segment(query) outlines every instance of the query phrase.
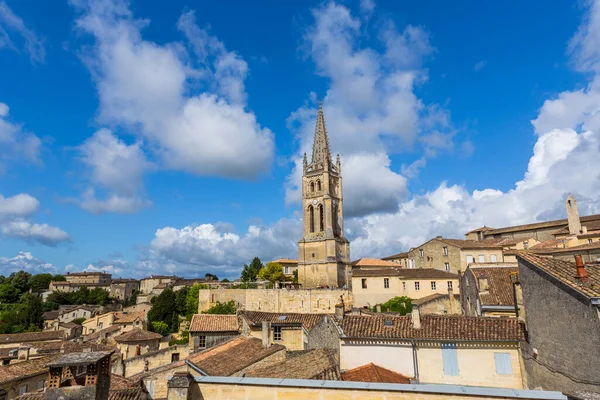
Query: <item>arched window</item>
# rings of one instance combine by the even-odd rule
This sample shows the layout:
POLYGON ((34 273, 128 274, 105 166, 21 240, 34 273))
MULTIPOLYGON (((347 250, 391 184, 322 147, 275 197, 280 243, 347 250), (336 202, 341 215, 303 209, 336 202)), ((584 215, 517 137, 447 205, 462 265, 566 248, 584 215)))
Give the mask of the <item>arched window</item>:
POLYGON ((315 228, 314 223, 314 209, 312 205, 311 204, 308 208, 310 231, 311 233, 314 232, 315 228))
POLYGON ((324 229, 324 211, 323 206, 321 203, 318 207, 319 211, 319 216, 320 220, 319 227, 320 231, 323 231, 324 229))
POLYGON ((314 182, 311 182, 310 184, 310 188, 311 192, 314 192, 315 190, 315 186, 314 182))
POLYGON ((321 184, 320 180, 317 180, 317 191, 321 191, 321 184))

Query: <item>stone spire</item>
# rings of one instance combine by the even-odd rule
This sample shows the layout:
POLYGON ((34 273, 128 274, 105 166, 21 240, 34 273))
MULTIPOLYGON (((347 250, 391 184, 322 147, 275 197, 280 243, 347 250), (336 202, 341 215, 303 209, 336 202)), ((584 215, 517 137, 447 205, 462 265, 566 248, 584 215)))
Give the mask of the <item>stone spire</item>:
POLYGON ((324 167, 326 164, 331 166, 331 156, 329 144, 324 119, 322 107, 322 103, 320 101, 318 112, 313 145, 313 151, 311 163, 317 168, 324 167))

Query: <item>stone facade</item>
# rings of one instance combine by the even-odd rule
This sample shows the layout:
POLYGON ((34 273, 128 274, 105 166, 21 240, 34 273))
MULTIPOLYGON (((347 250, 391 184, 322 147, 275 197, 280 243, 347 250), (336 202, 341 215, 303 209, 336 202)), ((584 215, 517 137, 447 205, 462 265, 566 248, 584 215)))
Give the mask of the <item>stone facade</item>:
POLYGON ((190 338, 189 345, 193 350, 195 352, 210 348, 233 338, 240 335, 238 332, 190 332, 190 338), (201 337, 204 337, 205 346, 203 347, 200 346, 201 341, 201 337))
POLYGON ((111 281, 111 274, 100 272, 82 272, 80 273, 67 273, 65 276, 67 282, 80 285, 87 284, 106 285, 110 285, 111 281))
POLYGON ((523 358, 529 387, 570 392, 577 390, 588 390, 600 392, 600 358, 597 353, 600 348, 600 315, 598 306, 557 280, 533 267, 519 258, 519 277, 526 313, 525 317, 529 340, 523 347, 523 358))
POLYGON ((343 204, 341 166, 339 155, 335 164, 333 164, 321 105, 319 106, 311 161, 309 165, 305 154, 304 158, 302 184, 303 236, 299 243, 298 276, 299 282, 304 288, 327 287, 349 287, 351 283, 349 279, 349 241, 344 237, 343 220, 343 204))
POLYGON ((353 305, 352 295, 351 291, 340 289, 320 289, 304 290, 282 289, 208 289, 199 291, 199 305, 198 314, 206 311, 218 302, 224 303, 233 300, 238 305, 238 309, 243 309, 249 311, 257 311, 287 313, 316 313, 333 314, 336 306, 342 297, 345 305, 353 305))
POLYGON ((113 370, 113 373, 121 372, 123 376, 128 377, 169 364, 176 361, 185 359, 190 353, 189 347, 184 345, 175 345, 168 348, 150 352, 139 356, 123 360, 120 367, 117 362, 112 366, 113 370))

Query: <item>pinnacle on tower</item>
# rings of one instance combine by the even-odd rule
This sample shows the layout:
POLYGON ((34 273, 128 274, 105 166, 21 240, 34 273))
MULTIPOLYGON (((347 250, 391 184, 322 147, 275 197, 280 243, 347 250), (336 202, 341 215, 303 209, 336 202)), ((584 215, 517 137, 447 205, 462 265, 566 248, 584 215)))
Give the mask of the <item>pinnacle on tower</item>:
POLYGON ((323 166, 327 163, 331 166, 331 155, 330 150, 323 113, 322 107, 322 103, 319 101, 319 107, 317 117, 314 140, 313 145, 313 151, 311 163, 315 165, 323 165, 323 166))

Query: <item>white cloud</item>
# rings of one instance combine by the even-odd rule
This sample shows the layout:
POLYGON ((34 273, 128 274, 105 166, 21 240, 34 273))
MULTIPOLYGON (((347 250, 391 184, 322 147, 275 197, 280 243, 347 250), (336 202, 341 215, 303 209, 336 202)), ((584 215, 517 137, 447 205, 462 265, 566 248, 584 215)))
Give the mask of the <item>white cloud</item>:
POLYGON ((22 270, 33 274, 44 273, 49 273, 54 274, 58 273, 58 268, 51 264, 34 256, 30 252, 20 251, 13 257, 9 258, 0 256, 0 269, 5 275, 22 270))
POLYGON ((247 109, 244 82, 247 72, 247 64, 239 55, 226 49, 223 43, 196 25, 193 12, 182 14, 177 26, 185 35, 187 42, 162 45, 142 39, 141 31, 150 21, 134 19, 126 2, 117 0, 72 1, 82 13, 75 24, 81 31, 94 36, 95 44, 90 52, 86 52, 83 58, 93 75, 100 97, 100 121, 123 126, 142 137, 161 162, 161 167, 203 175, 211 175, 241 178, 251 178, 269 169, 274 151, 273 135, 269 129, 260 127, 254 114, 247 109))
MULTIPOLYGON (((440 149, 453 149, 453 131, 447 111, 436 105, 425 105, 415 94, 415 87, 426 81, 427 73, 421 66, 424 59, 434 51, 429 42, 429 35, 424 29, 408 25, 401 31, 390 21, 384 21, 377 34, 381 50, 361 45, 367 35, 359 19, 353 16, 347 7, 330 2, 313 11, 314 23, 305 33, 303 49, 315 63, 316 73, 329 79, 329 88, 322 102, 332 150, 341 153, 344 175, 345 207, 349 216, 398 210, 398 203, 407 193, 405 177, 392 168, 389 155, 416 145, 423 148, 425 158, 434 157, 440 149), (383 177, 382 184, 368 183, 364 180, 369 177, 383 177)), ((289 116, 288 124, 300 142, 300 153, 310 153, 314 131, 316 109, 313 102, 298 109, 289 116)), ((296 155, 294 170, 287 180, 286 203, 299 202, 300 194, 299 187, 302 158, 296 155)), ((411 172, 416 174, 419 168, 413 168, 411 172)))
POLYGON ((5 1, 0 1, 0 48, 7 47, 18 52, 18 49, 11 37, 9 33, 15 33, 22 38, 24 42, 23 46, 25 50, 29 55, 31 62, 36 63, 43 63, 45 59, 45 50, 43 40, 31 29, 27 27, 22 19, 11 11, 5 1))
MULTIPOLYGON (((0 102, 0 174, 5 167, 3 166, 9 162, 15 162, 23 161, 34 164, 41 164, 40 153, 42 141, 35 135, 23 129, 22 125, 9 121, 9 108, 7 104, 0 102)), ((2 5, 0 2, 0 10, 2 5)))
POLYGON ((15 218, 29 217, 39 210, 39 201, 30 195, 21 193, 10 197, 5 197, 0 194, 0 222, 15 218))
POLYGON ((64 231, 57 227, 50 226, 46 224, 38 224, 23 220, 14 220, 0 225, 0 232, 7 237, 14 237, 29 241, 37 242, 49 246, 55 246, 64 242, 70 242, 71 240, 70 236, 64 231))

